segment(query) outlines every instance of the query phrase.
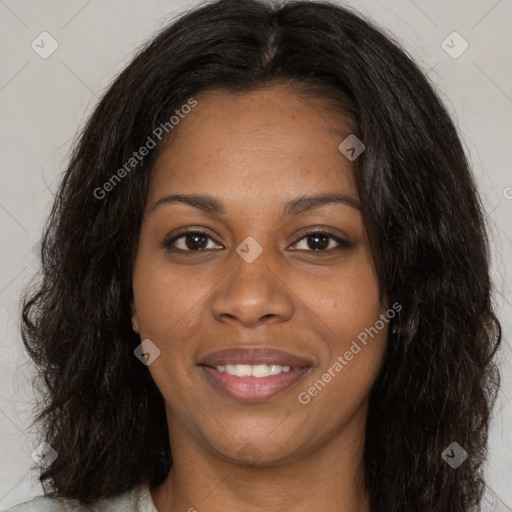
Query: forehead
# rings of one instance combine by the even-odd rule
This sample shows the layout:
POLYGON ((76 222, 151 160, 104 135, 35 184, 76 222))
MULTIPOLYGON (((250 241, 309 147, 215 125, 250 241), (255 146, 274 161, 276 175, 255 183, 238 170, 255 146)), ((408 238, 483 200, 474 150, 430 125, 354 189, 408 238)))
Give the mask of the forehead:
POLYGON ((181 192, 185 193, 202 192, 232 198, 262 194, 283 195, 289 191, 294 196, 305 194, 313 188, 351 193, 357 197, 353 172, 353 164, 338 150, 338 146, 351 131, 351 120, 333 107, 329 98, 303 97, 287 86, 274 86, 269 88, 239 94, 223 91, 204 91, 195 96, 197 104, 174 128, 169 139, 161 149, 151 175, 150 186, 150 200, 162 193, 181 192))

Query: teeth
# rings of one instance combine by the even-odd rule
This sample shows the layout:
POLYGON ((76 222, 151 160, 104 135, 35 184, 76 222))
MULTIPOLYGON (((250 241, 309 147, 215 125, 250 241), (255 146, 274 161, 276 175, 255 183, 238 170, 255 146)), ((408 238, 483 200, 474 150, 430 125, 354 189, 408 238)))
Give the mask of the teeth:
POLYGON ((239 364, 218 365, 216 368, 219 372, 225 372, 231 375, 239 377, 245 377, 250 376, 258 378, 265 377, 278 374, 282 372, 289 372, 292 368, 289 366, 283 366, 276 364, 259 364, 255 365, 239 364))

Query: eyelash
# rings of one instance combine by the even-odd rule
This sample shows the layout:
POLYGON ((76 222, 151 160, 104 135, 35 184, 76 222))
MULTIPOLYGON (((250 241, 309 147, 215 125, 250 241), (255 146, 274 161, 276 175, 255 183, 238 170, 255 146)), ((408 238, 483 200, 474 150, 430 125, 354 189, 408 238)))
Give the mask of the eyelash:
MULTIPOLYGON (((334 250, 338 250, 351 248, 353 245, 331 233, 324 231, 318 230, 306 233, 292 245, 297 244, 303 240, 318 235, 331 239, 338 243, 338 247, 320 250, 305 250, 313 254, 330 253, 334 250)), ((207 232, 199 230, 194 230, 181 233, 164 242, 162 245, 166 249, 183 252, 202 252, 207 249, 192 250, 184 249, 177 249, 172 247, 173 243, 182 238, 192 235, 192 236, 196 235, 203 237, 208 238, 217 244, 221 245, 210 236, 207 232)))

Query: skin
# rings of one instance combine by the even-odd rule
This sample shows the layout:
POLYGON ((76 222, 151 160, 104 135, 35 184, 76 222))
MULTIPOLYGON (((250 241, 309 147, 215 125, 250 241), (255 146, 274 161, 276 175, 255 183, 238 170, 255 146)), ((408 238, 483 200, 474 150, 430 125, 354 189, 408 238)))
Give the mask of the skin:
POLYGON ((283 204, 300 196, 337 192, 359 201, 352 163, 337 148, 350 131, 350 122, 323 99, 304 98, 285 85, 237 95, 220 91, 205 91, 195 97, 199 104, 174 128, 153 169, 133 274, 132 321, 142 340, 150 339, 161 352, 148 369, 165 399, 173 464, 167 479, 150 493, 159 511, 319 511, 370 512, 369 504, 363 481, 363 451, 369 392, 382 363, 387 339, 387 325, 315 396, 306 404, 299 403, 298 394, 309 389, 349 349, 352 342, 366 327, 373 326, 388 306, 378 299, 378 282, 360 210, 344 203, 329 203, 308 212, 281 217, 283 204), (207 381, 197 362, 208 353, 232 346, 243 347, 263 346, 281 349, 312 361, 308 373, 294 386, 265 401, 254 404, 241 403, 223 395, 207 381), (154 204, 165 195, 178 194, 209 194, 226 205, 224 215, 209 214, 181 202, 154 204), (264 251, 250 264, 240 257, 235 248, 248 237, 254 238, 264 251), (206 231, 211 238, 176 240, 173 247, 161 247, 165 240, 191 229, 206 231), (351 243, 351 248, 342 247, 333 239, 304 238, 306 231, 324 230, 351 243), (244 460, 249 442, 252 446, 253 461, 244 460))

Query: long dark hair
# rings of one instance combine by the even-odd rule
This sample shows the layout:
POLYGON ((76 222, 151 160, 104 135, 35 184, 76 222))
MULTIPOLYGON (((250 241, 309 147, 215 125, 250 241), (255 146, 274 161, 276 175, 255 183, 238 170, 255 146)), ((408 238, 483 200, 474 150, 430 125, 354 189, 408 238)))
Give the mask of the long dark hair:
POLYGON ((458 135, 446 111, 427 79, 399 46, 356 13, 331 3, 298 1, 279 4, 255 0, 219 0, 188 11, 149 42, 106 91, 81 134, 64 175, 44 233, 42 248, 42 279, 24 296, 22 328, 24 344, 39 370, 46 390, 36 416, 45 440, 59 455, 39 476, 48 496, 76 498, 85 503, 122 493, 145 481, 154 487, 164 480, 172 464, 163 399, 148 371, 132 353, 141 340, 131 329, 130 312, 132 268, 147 191, 148 177, 161 143, 128 169, 126 164, 156 130, 201 91, 214 88, 240 93, 279 83, 288 84, 300 94, 321 95, 351 118, 366 149, 356 161, 356 174, 366 227, 374 255, 381 294, 403 306, 390 334, 384 364, 371 393, 365 448, 365 475, 373 512, 459 512, 472 510, 480 502, 484 488, 481 465, 485 458, 490 414, 499 385, 499 374, 493 361, 502 333, 490 299, 489 248, 481 203, 458 135), (455 470, 442 459, 442 452, 455 441, 468 453, 468 459, 455 470))

